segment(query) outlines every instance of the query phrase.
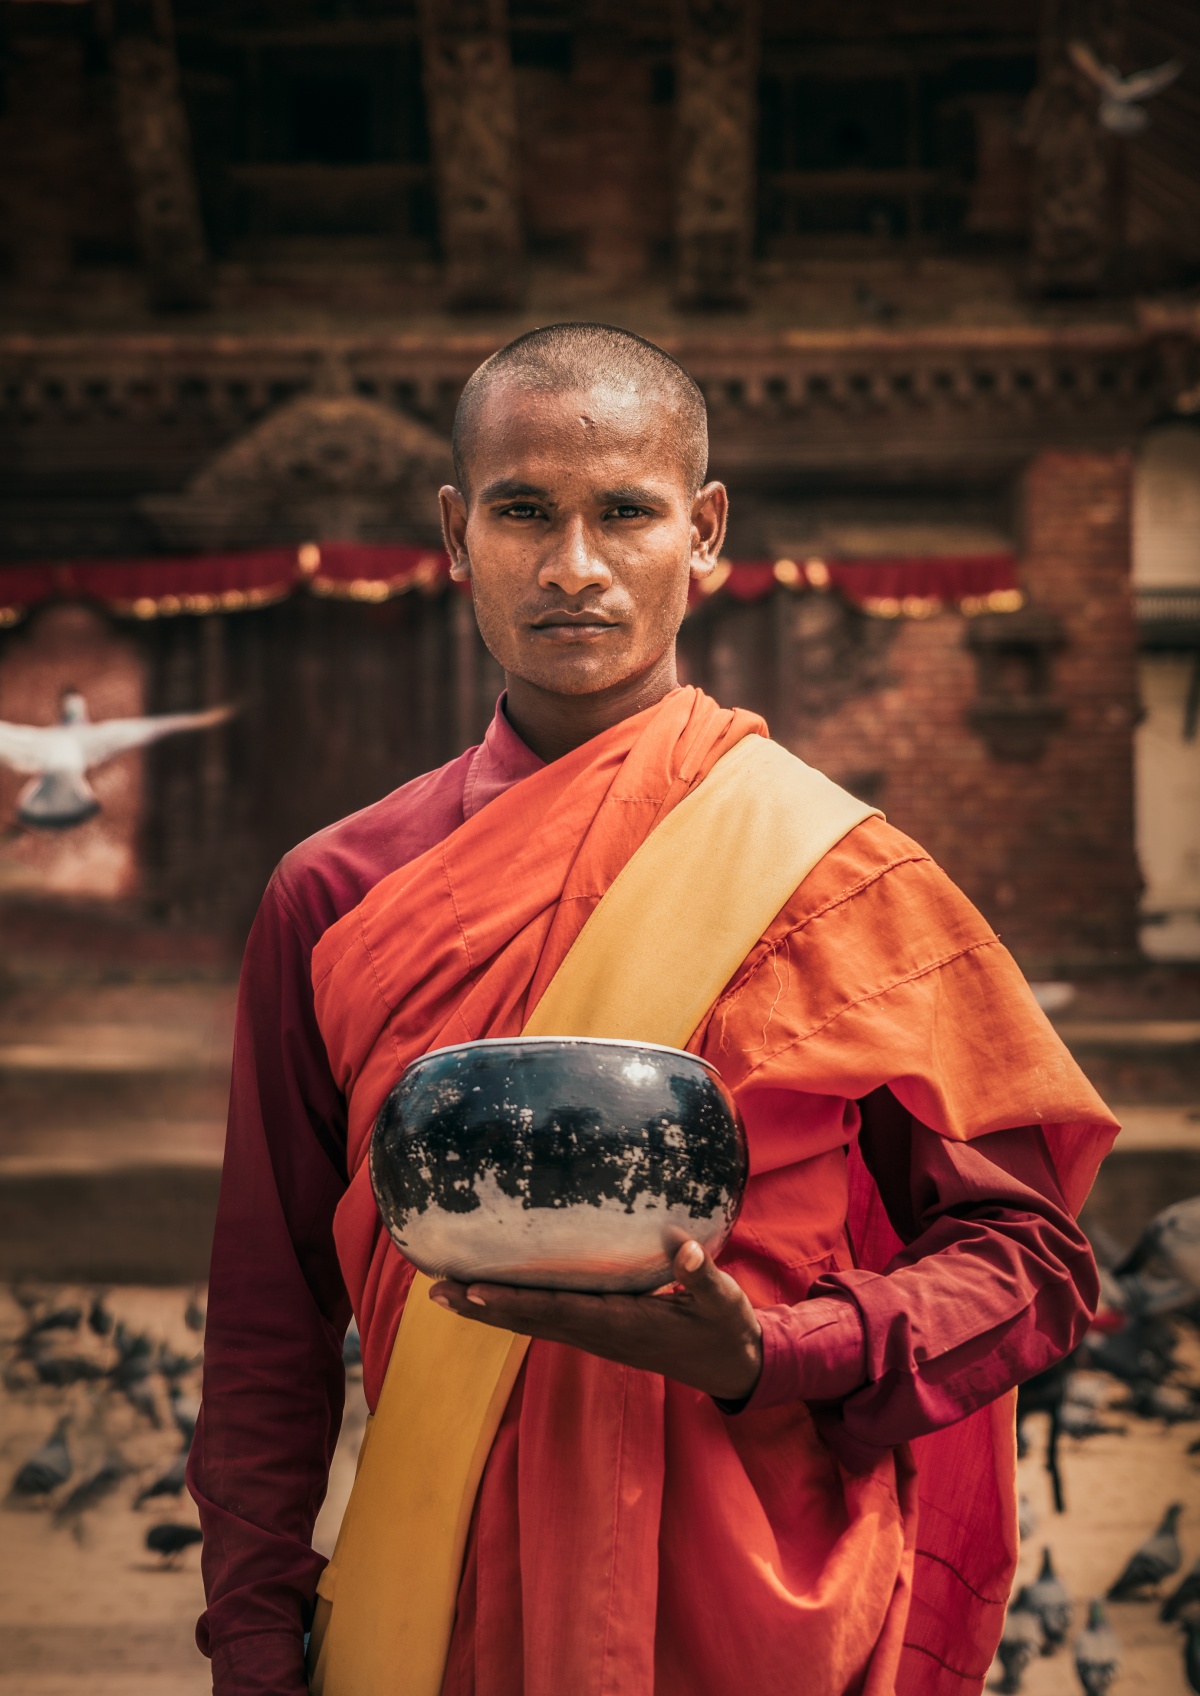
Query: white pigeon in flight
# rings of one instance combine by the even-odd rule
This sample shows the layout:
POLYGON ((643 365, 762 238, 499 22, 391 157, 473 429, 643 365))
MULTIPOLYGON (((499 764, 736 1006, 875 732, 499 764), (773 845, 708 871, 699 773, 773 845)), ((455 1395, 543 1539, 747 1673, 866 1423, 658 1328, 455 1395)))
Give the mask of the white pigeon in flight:
POLYGON ((1146 100, 1159 93, 1177 79, 1185 67, 1179 59, 1171 59, 1156 67, 1124 76, 1113 66, 1103 64, 1085 42, 1074 40, 1067 45, 1072 62, 1099 88, 1102 96, 1098 114, 1101 125, 1112 133, 1126 136, 1140 133, 1147 126, 1148 116, 1138 103, 1146 100))
POLYGON ((222 706, 199 712, 90 721, 85 697, 75 689, 66 689, 62 695, 59 723, 47 727, 0 721, 0 764, 32 777, 18 798, 17 816, 25 825, 45 829, 63 829, 82 822, 99 811, 99 802, 85 774, 118 755, 174 734, 206 728, 226 720, 234 709, 222 706))

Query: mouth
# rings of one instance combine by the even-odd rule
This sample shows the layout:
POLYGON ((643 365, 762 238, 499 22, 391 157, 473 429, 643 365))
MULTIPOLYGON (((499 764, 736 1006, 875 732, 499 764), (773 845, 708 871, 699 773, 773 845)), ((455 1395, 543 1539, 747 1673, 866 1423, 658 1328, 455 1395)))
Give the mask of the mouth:
POLYGON ((530 629, 549 641, 566 643, 593 641, 618 628, 618 622, 592 610, 578 611, 556 610, 540 615, 531 621, 530 629))

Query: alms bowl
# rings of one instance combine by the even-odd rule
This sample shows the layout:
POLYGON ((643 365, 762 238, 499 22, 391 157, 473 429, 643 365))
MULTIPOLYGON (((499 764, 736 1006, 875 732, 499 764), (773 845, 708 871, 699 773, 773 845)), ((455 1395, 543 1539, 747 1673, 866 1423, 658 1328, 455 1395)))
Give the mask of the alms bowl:
POLYGON ((620 1040, 522 1037, 477 1041, 433 1051, 408 1066, 378 1114, 370 1148, 370 1174, 380 1213, 395 1244, 416 1267, 434 1277, 586 1291, 646 1291, 669 1281, 671 1256, 690 1237, 715 1254, 732 1229, 747 1177, 746 1143, 732 1095, 714 1068, 694 1055, 672 1048, 620 1040))

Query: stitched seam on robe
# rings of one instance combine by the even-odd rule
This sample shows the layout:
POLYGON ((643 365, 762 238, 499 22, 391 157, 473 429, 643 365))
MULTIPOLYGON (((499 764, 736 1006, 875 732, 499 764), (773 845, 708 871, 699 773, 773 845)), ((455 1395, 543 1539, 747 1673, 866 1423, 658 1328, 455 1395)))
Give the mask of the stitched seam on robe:
MULTIPOLYGON (((828 899, 823 905, 803 915, 782 934, 761 946, 761 951, 755 949, 753 959, 725 991, 714 1006, 714 1014, 728 1001, 734 998, 743 986, 756 971, 813 922, 844 906, 873 886, 890 873, 908 864, 927 864, 939 869, 929 855, 919 852, 900 855, 861 878, 857 884, 828 899)), ((1000 940, 989 928, 987 940, 1000 940)))
POLYGON ((601 1648, 598 1688, 603 1692, 611 1646, 618 1562, 618 1547, 622 1517, 621 1512, 621 1501, 626 1423, 627 1417, 630 1367, 623 1367, 620 1420, 617 1438, 613 1482, 612 1513, 612 1532, 610 1544, 610 1566, 608 1596, 605 1609, 603 1637, 601 1648))
POLYGON ((972 1586, 947 1559, 917 1545, 915 1552, 917 1557, 924 1558, 942 1567, 976 1598, 984 1603, 998 1607, 1007 1605, 1008 1597, 996 1597, 983 1593, 972 1586))
POLYGON ((904 1639, 903 1648, 921 1653, 931 1659, 945 1670, 953 1675, 965 1680, 984 1680, 990 1668, 985 1666, 982 1670, 968 1671, 944 1659, 933 1651, 914 1641, 904 1639))
POLYGON ((845 1004, 827 1018, 774 1051, 747 1073, 740 1087, 744 1087, 763 1066, 778 1059, 826 1029, 845 1014, 899 988, 933 974, 958 960, 985 948, 1000 946, 999 939, 993 936, 976 943, 965 946, 889 982, 845 1004))

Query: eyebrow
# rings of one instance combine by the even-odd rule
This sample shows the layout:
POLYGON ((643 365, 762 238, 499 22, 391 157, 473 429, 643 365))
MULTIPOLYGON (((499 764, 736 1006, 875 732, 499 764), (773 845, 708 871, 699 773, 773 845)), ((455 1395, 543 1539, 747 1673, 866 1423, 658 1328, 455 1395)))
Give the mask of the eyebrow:
POLYGON ((515 479, 500 479, 489 484, 480 492, 479 500, 483 503, 532 497, 544 501, 550 501, 549 490, 515 479))
POLYGON ((661 493, 647 487, 632 485, 604 491, 600 494, 600 503, 605 506, 616 505, 660 505, 663 498, 661 493))

